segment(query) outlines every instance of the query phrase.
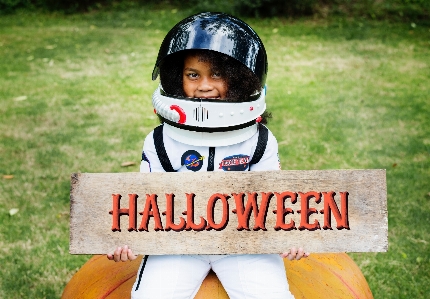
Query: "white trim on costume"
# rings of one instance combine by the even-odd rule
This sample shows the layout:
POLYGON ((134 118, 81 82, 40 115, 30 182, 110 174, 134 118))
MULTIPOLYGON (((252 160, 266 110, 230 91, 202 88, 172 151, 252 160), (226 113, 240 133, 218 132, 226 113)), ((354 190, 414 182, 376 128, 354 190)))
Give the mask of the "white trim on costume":
POLYGON ((248 127, 232 131, 222 132, 199 132, 186 130, 175 127, 168 124, 164 122, 164 132, 170 137, 176 141, 186 144, 196 146, 207 146, 211 147, 220 146, 226 146, 235 144, 240 143, 252 137, 257 131, 257 123, 254 124, 248 127))

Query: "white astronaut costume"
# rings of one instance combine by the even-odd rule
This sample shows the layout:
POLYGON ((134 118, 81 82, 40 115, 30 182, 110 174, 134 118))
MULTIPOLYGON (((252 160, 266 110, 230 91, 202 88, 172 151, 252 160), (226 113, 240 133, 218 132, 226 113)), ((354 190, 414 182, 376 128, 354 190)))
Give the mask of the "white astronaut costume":
MULTIPOLYGON (((156 113, 163 119, 163 124, 154 129, 145 139, 140 172, 233 171, 258 171, 279 169, 278 144, 272 133, 264 126, 255 122, 265 110, 265 81, 267 74, 267 58, 264 46, 255 31, 242 21, 234 17, 220 13, 201 13, 187 18, 175 25, 166 36, 161 46, 152 76, 154 81, 160 72, 160 66, 166 57, 179 52, 193 49, 214 51, 230 56, 243 64, 257 77, 262 90, 242 100, 228 101, 209 99, 187 98, 166 94, 160 86, 154 93, 152 103, 156 113)), ((193 298, 207 274, 212 269, 222 283, 230 298, 241 299, 289 299, 294 298, 289 289, 282 258, 277 254, 262 254, 258 255, 179 255, 145 256, 142 260, 131 294, 133 299, 178 299, 193 298)))
MULTIPOLYGON (((145 256, 139 268, 137 278, 132 290, 132 299, 150 298, 171 299, 188 298, 194 298, 203 280, 211 269, 215 272, 226 290, 230 298, 256 298, 281 299, 294 298, 289 290, 282 259, 278 254, 264 255, 187 255, 145 256)), ((246 171, 279 170, 278 149, 277 141, 269 130, 267 145, 263 155, 259 162, 250 166, 249 163, 256 148, 259 132, 255 132, 250 138, 236 144, 215 147, 190 145, 173 139, 168 133, 173 129, 167 124, 163 124, 163 139, 166 151, 174 169, 180 172, 193 171, 206 171, 211 168, 215 171, 246 171)), ((165 172, 158 158, 156 149, 154 144, 153 131, 145 139, 140 170, 144 172, 165 172)), ((197 139, 199 143, 205 142, 200 133, 194 132, 201 138, 197 139)), ((257 123, 251 130, 257 129, 257 123)))

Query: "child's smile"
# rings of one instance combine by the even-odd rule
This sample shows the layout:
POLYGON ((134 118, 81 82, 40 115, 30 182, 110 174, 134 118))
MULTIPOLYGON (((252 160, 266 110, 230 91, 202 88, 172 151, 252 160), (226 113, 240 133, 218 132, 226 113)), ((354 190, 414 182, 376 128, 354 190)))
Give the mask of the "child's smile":
POLYGON ((222 76, 209 62, 200 60, 199 56, 195 55, 191 55, 186 57, 184 61, 183 78, 183 89, 186 96, 193 98, 205 98, 218 99, 222 100, 225 99, 227 91, 227 84, 222 76))

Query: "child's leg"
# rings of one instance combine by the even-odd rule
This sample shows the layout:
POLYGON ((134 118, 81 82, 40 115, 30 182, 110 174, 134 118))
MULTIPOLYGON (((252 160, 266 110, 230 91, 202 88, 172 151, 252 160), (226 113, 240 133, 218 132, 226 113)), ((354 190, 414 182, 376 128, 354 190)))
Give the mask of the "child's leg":
POLYGON ((172 298, 176 299, 183 298, 183 299, 194 298, 202 282, 210 270, 210 265, 208 261, 185 255, 171 255, 167 256, 154 256, 144 257, 138 271, 136 281, 133 286, 131 299, 141 299, 145 298, 156 299, 167 299, 172 298))
POLYGON ((231 255, 213 262, 212 263, 212 268, 217 275, 231 299, 250 299, 252 298, 259 299, 263 298, 268 299, 292 299, 295 297, 290 293, 285 271, 284 264, 282 258, 276 254, 267 255, 266 253, 261 255, 231 255))

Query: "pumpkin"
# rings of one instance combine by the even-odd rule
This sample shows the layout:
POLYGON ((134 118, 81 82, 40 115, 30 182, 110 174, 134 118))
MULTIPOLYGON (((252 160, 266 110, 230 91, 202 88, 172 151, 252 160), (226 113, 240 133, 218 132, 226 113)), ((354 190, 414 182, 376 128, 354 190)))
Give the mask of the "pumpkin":
MULTIPOLYGON (((308 299, 319 298, 343 299, 352 298, 369 299, 373 297, 369 287, 361 271, 351 258, 344 253, 336 254, 311 254, 308 258, 297 261, 284 260, 287 275, 291 291, 296 299, 304 298, 308 299)), ((62 299, 102 299, 130 298, 130 294, 142 257, 130 262, 122 262, 116 263, 107 259, 105 255, 96 255, 83 265, 81 269, 75 274, 66 286, 62 295, 62 299)), ((194 299, 212 298, 217 299, 229 298, 215 274, 211 271, 204 281, 194 299)))

